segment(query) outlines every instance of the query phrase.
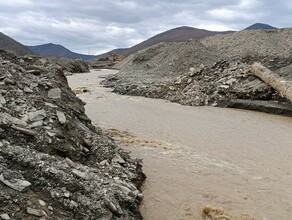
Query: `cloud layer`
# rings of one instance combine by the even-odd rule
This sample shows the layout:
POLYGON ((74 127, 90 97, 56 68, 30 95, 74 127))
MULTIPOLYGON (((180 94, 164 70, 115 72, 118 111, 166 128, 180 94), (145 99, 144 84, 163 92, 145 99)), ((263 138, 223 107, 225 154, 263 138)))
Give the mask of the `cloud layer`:
POLYGON ((172 28, 180 26, 190 26, 194 27, 220 31, 225 30, 239 30, 257 22, 267 23, 277 27, 286 27, 291 26, 292 14, 292 5, 286 0, 278 0, 276 5, 272 0, 188 0, 181 1, 177 0, 88 0, 84 1, 70 0, 63 1, 57 0, 13 0, 13 1, 0 1, 0 31, 12 37, 25 45, 37 45, 51 42, 63 45, 73 51, 84 53, 98 54, 115 48, 128 47, 140 42, 154 35, 172 28))

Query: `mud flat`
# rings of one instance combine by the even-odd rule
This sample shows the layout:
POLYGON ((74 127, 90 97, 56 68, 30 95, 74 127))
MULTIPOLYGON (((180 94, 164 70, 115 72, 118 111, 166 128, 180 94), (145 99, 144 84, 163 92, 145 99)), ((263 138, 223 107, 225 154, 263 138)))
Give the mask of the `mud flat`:
POLYGON ((115 71, 104 70, 83 74, 76 74, 67 78, 72 88, 79 91, 78 96, 88 104, 85 106, 87 115, 92 119, 93 124, 97 123, 113 135, 113 138, 127 149, 132 151, 132 155, 143 158, 144 171, 147 177, 143 190, 144 200, 141 209, 144 218, 153 220, 164 219, 202 219, 202 206, 205 214, 205 219, 216 219, 214 216, 222 216, 218 219, 289 219, 292 213, 292 150, 291 146, 292 136, 292 118, 285 117, 250 111, 209 107, 195 107, 183 106, 163 100, 131 96, 123 96, 111 93, 111 89, 98 86, 104 75, 115 73, 115 71))

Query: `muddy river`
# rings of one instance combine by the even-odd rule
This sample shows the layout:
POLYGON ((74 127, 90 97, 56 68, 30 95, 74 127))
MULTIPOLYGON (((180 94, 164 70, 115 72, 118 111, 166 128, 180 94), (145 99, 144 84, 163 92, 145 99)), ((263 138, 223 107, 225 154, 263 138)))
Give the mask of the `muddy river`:
POLYGON ((143 169, 147 177, 143 190, 144 198, 141 208, 143 216, 147 220, 229 219, 287 220, 292 218, 292 118, 284 117, 249 111, 208 107, 188 107, 162 100, 128 96, 123 96, 111 93, 111 89, 103 88, 99 83, 105 75, 115 73, 111 70, 102 70, 84 74, 78 74, 68 77, 69 84, 87 104, 86 111, 93 124, 97 124, 111 133, 116 141, 135 157, 143 158, 143 169))

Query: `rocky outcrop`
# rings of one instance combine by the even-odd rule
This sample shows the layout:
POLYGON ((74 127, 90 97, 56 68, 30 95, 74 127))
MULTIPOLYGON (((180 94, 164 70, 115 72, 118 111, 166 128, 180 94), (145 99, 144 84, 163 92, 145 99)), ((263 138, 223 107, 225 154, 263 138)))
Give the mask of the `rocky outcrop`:
POLYGON ((63 70, 64 70, 66 75, 70 75, 73 73, 82 73, 89 72, 89 65, 88 61, 87 61, 80 59, 59 58, 58 58, 48 58, 50 59, 52 63, 56 63, 61 66, 63 70))
POLYGON ((84 103, 78 99, 68 86, 67 81, 60 66, 53 64, 45 59, 31 56, 27 56, 19 58, 12 54, 0 50, 0 189, 0 207, 2 219, 142 219, 138 207, 142 195, 139 189, 144 178, 139 160, 134 160, 124 151, 117 147, 113 140, 100 129, 93 126, 84 112, 84 103))

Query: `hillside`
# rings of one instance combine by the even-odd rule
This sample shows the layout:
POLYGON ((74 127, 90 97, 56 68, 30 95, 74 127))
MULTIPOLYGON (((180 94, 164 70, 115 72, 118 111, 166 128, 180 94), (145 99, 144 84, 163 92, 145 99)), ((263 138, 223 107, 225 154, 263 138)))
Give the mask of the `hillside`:
POLYGON ((16 41, 10 37, 6 35, 1 32, 0 33, 0 49, 7 50, 9 50, 14 51, 17 55, 21 55, 32 54, 34 53, 29 49, 20 43, 16 41))
POLYGON ((277 29, 277 28, 267 24, 260 23, 256 23, 244 29, 247 30, 258 30, 262 29, 266 30, 273 29, 277 29))
POLYGON ((77 59, 78 58, 82 59, 87 60, 95 58, 95 56, 93 55, 88 55, 80 54, 73 52, 61 45, 50 43, 41 45, 33 46, 28 46, 29 50, 30 49, 37 54, 41 56, 48 57, 52 57, 50 56, 56 57, 60 57, 77 59))
POLYGON ((151 38, 136 45, 128 49, 126 55, 129 55, 135 53, 140 50, 161 42, 179 42, 187 40, 191 38, 194 39, 200 39, 209 36, 211 36, 219 34, 224 34, 231 33, 231 31, 221 32, 211 31, 184 26, 176 28, 175 28, 161 33, 152 37, 151 38))
MULTIPOLYGON (((226 31, 222 32, 214 31, 210 31, 186 26, 182 26, 182 27, 175 28, 161 33, 154 36, 140 43, 129 48, 116 49, 112 51, 115 52, 121 55, 128 56, 148 47, 149 47, 162 42, 180 42, 185 41, 191 38, 194 39, 200 39, 209 36, 213 36, 219 34, 226 34, 233 33, 233 31, 226 31)), ((99 55, 97 57, 102 56, 99 58, 104 58, 104 57, 107 53, 99 55)))

